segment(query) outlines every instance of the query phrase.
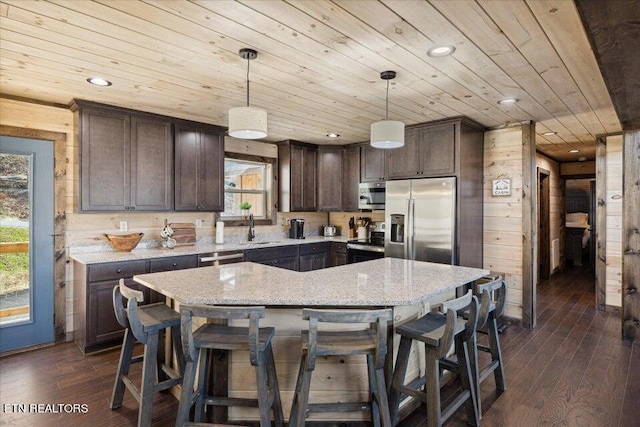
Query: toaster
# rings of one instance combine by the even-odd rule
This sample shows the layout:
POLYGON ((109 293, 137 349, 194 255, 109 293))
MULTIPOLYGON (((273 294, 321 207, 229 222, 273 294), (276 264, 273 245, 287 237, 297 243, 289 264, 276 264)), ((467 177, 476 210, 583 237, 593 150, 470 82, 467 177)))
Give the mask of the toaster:
POLYGON ((337 230, 335 226, 327 225, 323 227, 323 235, 326 237, 333 237, 337 234, 337 230))

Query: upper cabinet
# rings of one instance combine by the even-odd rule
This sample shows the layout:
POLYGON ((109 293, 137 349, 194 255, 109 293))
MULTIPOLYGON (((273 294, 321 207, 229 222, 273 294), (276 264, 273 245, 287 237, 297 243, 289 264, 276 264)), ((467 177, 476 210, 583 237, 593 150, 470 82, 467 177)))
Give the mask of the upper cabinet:
POLYGON ((358 211, 358 187, 360 171, 360 146, 343 147, 339 146, 318 146, 318 210, 334 212, 339 211, 358 211))
POLYGON ((201 126, 178 123, 175 129, 175 211, 224 211, 224 129, 213 126, 201 126))
POLYGON ((405 131, 405 145, 400 148, 390 150, 386 153, 387 175, 388 179, 415 178, 451 175, 456 172, 455 163, 455 152, 458 135, 455 127, 460 125, 457 121, 437 124, 425 124, 408 127, 405 131))
POLYGON ((85 211, 167 211, 173 208, 173 142, 171 122, 161 117, 84 101, 75 101, 72 108, 76 115, 80 153, 80 210, 85 211))
POLYGON ((342 189, 342 211, 347 211, 352 212, 358 210, 359 195, 360 167, 361 158, 360 157, 360 146, 350 146, 345 148, 344 149, 343 160, 342 189))
MULTIPOLYGON (((385 166, 386 150, 373 147, 369 144, 361 145, 360 177, 359 182, 377 182, 386 180, 385 171, 385 166)), ((357 201, 356 203, 356 209, 357 207, 357 201)))
POLYGON ((278 142, 279 184, 279 210, 283 212, 318 211, 317 194, 317 146, 292 140, 278 142))
POLYGON ((342 211, 342 201, 343 171, 343 156, 344 148, 337 146, 320 146, 318 149, 318 163, 317 167, 318 175, 318 211, 342 211))

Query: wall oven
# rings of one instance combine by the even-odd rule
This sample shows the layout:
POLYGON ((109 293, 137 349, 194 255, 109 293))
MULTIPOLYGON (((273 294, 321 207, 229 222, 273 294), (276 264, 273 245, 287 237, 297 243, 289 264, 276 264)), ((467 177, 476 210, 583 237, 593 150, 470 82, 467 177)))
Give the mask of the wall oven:
POLYGON ((358 207, 359 209, 380 210, 385 209, 385 192, 386 182, 373 182, 371 183, 359 183, 359 200, 358 207))

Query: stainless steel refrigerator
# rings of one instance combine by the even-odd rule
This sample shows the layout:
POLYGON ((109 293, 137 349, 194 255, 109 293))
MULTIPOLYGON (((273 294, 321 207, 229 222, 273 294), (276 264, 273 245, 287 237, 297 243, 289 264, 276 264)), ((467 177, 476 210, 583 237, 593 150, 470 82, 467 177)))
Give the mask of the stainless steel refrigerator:
POLYGON ((415 260, 449 264, 457 264, 455 247, 456 237, 456 177, 434 178, 394 181, 387 181, 386 186, 385 217, 385 256, 415 260))

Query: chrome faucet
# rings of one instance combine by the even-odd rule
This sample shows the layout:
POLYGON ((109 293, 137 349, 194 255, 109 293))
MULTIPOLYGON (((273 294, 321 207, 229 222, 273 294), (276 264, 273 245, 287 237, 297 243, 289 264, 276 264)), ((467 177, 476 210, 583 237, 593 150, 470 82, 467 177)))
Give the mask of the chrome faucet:
POLYGON ((248 237, 248 241, 252 241, 255 237, 254 226, 254 218, 253 214, 250 214, 249 217, 249 226, 248 237))

